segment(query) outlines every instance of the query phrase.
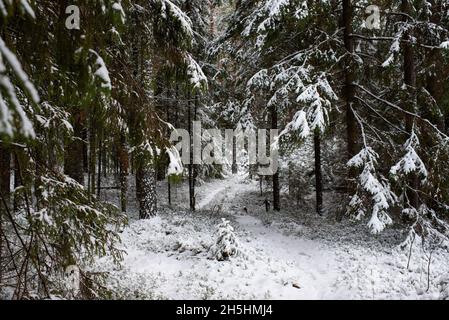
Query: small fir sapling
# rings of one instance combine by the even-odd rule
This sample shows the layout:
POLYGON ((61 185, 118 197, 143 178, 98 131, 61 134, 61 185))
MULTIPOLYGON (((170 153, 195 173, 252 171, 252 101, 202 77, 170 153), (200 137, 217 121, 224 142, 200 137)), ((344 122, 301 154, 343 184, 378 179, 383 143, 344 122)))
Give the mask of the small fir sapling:
POLYGON ((236 236, 234 232, 234 228, 230 225, 230 221, 223 218, 221 223, 217 226, 217 238, 216 242, 212 248, 212 256, 219 261, 225 261, 237 255, 239 251, 239 243, 236 236))

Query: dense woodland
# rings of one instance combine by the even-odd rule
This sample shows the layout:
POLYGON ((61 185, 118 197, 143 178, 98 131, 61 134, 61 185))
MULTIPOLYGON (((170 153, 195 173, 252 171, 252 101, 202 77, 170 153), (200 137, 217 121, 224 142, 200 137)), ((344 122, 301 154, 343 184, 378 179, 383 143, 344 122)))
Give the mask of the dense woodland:
MULTIPOLYGON (((282 211, 286 200, 301 203, 304 194, 312 193, 317 216, 324 214, 339 222, 352 218, 376 235, 393 225, 400 225, 406 232, 405 245, 421 239, 424 246, 449 248, 449 2, 445 0, 318 0, 58 0, 0 0, 0 295, 14 299, 47 298, 61 291, 59 277, 69 265, 83 265, 98 257, 110 255, 119 265, 125 253, 120 247, 120 233, 130 219, 129 181, 134 180, 139 219, 150 219, 158 214, 158 182, 167 181, 169 205, 177 205, 171 194, 177 184, 188 183, 190 215, 197 209, 196 187, 205 179, 221 179, 227 172, 249 174, 250 178, 268 186, 273 211, 282 211), (237 160, 226 165, 179 164, 180 155, 169 140, 173 128, 183 128, 192 133, 192 123, 200 119, 204 128, 238 128, 243 132, 260 128, 279 129, 280 170, 271 176, 259 176, 257 167, 237 160), (73 12, 65 11, 71 4, 80 8, 80 29, 68 29, 65 22, 73 12), (335 206, 327 209, 322 200, 329 191, 340 196, 335 206), (375 27, 367 27, 374 11, 365 10, 372 4, 381 9, 375 27), (100 197, 112 187, 120 200, 113 204, 100 197), (308 145, 307 162, 297 154, 308 145)), ((90 275, 81 269, 84 298, 89 298, 93 287, 90 275)))

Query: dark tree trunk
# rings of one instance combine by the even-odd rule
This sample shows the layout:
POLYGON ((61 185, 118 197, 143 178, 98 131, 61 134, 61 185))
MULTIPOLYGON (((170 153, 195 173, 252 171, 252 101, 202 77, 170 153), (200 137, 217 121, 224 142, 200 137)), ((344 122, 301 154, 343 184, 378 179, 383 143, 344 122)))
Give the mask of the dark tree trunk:
MULTIPOLYGON (((14 156, 14 189, 16 189, 22 186, 22 182, 19 165, 19 159, 17 153, 15 153, 14 156)), ((21 193, 14 194, 13 205, 14 211, 16 211, 20 209, 23 204, 23 197, 19 194, 21 193)))
POLYGON ((98 154, 98 163, 97 182, 97 197, 99 198, 101 194, 101 186, 102 170, 103 152, 103 145, 102 138, 100 135, 99 139, 98 154))
POLYGON ((9 150, 0 142, 0 197, 1 195, 0 204, 0 283, 2 282, 3 276, 3 214, 4 210, 9 210, 8 208, 4 208, 5 203, 9 208, 10 190, 11 166, 11 154, 9 150))
POLYGON ((96 130, 94 130, 95 125, 91 123, 91 126, 89 134, 89 147, 90 145, 89 152, 89 187, 88 187, 91 194, 95 194, 96 182, 96 176, 97 154, 97 146, 96 142, 97 138, 96 134, 96 130))
MULTIPOLYGON (((171 194, 171 187, 170 178, 171 177, 167 176, 167 179, 168 203, 170 207, 172 203, 171 194)), ((169 124, 170 122, 170 109, 172 108, 166 108, 166 120, 169 124)), ((178 97, 177 96, 177 89, 174 94, 175 100, 175 101, 177 101, 178 97)), ((170 130, 168 130, 167 135, 168 136, 170 136, 170 130)), ((175 108, 177 108, 177 102, 176 102, 175 103, 175 108)), ((170 159, 167 161, 170 162, 170 159)), ((170 94, 170 89, 169 92, 170 94)))
POLYGON ((73 122, 73 127, 74 131, 73 136, 73 140, 66 146, 65 159, 65 174, 72 178, 84 186, 84 172, 83 161, 79 161, 83 158, 83 153, 84 143, 82 139, 83 135, 83 130, 82 113, 78 111, 74 116, 73 122))
POLYGON ((5 200, 9 203, 10 193, 10 188, 11 168, 11 153, 9 149, 4 144, 0 142, 0 191, 5 200))
MULTIPOLYGON (((279 170, 277 170, 274 174, 272 178, 273 184, 273 210, 276 211, 280 211, 280 189, 279 174, 279 170)), ((275 106, 271 107, 271 128, 274 129, 278 129, 278 117, 277 110, 275 106)))
POLYGON ((319 215, 322 215, 323 205, 323 186, 322 175, 321 152, 321 138, 320 133, 317 129, 314 134, 314 138, 315 160, 315 169, 316 191, 316 210, 319 215))
MULTIPOLYGON (((84 173, 88 173, 89 172, 89 168, 88 166, 89 162, 88 151, 88 147, 87 143, 83 143, 83 165, 84 173)), ((88 132, 87 128, 83 128, 82 133, 82 137, 83 141, 87 141, 88 139, 88 132)))
POLYGON ((233 155, 232 172, 233 174, 237 174, 238 173, 237 156, 237 145, 235 139, 233 141, 233 155))
POLYGON ((102 158, 102 164, 103 176, 106 180, 108 174, 109 164, 109 155, 105 146, 105 143, 104 138, 103 136, 103 140, 102 158))
MULTIPOLYGON (((355 79, 355 73, 354 75, 352 56, 351 56, 345 61, 347 61, 344 72, 345 78, 343 92, 343 99, 345 103, 347 138, 347 160, 351 159, 356 155, 357 149, 357 136, 356 121, 354 113, 352 109, 354 105, 355 89, 353 83, 355 79)), ((342 20, 344 31, 344 43, 347 53, 351 55, 354 51, 354 44, 352 35, 353 31, 352 22, 353 24, 353 8, 351 0, 343 0, 343 13, 342 20)), ((348 191, 351 195, 354 191, 354 182, 356 175, 356 169, 350 168, 348 173, 347 186, 348 191)))
MULTIPOLYGON (((193 162, 194 158, 193 151, 193 143, 191 140, 190 149, 190 162, 188 166, 189 178, 189 201, 190 209, 191 211, 195 211, 195 184, 194 179, 195 181, 194 170, 194 166, 193 162)), ((192 94, 188 93, 188 122, 189 134, 191 138, 193 135, 192 123, 193 119, 192 114, 192 105, 190 99, 191 99, 191 95, 192 94)))

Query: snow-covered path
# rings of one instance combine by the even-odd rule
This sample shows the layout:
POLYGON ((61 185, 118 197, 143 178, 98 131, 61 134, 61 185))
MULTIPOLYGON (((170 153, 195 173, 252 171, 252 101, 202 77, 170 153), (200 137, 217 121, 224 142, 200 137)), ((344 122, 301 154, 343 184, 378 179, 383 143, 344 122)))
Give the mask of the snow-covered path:
POLYGON ((337 274, 333 267, 336 263, 332 252, 318 241, 301 239, 284 234, 280 230, 264 226, 261 220, 253 216, 243 213, 241 208, 236 207, 237 196, 253 190, 253 186, 241 183, 242 177, 234 176, 214 187, 201 203, 200 209, 210 208, 221 206, 223 211, 234 216, 236 223, 235 227, 242 233, 247 235, 247 245, 260 254, 280 263, 284 263, 290 267, 291 277, 295 280, 288 285, 295 289, 290 291, 292 295, 288 298, 303 299, 324 299, 331 290, 332 284, 336 281, 337 274))
POLYGON ((249 216, 238 216, 237 220, 239 227, 250 232, 252 236, 251 245, 258 251, 276 261, 283 261, 292 267, 293 271, 298 280, 290 285, 301 287, 293 297, 300 299, 326 299, 330 293, 332 285, 335 281, 337 275, 334 271, 335 261, 333 254, 329 249, 324 247, 317 241, 300 239, 285 235, 279 231, 270 229, 264 226, 261 221, 256 218, 249 216))
POLYGON ((438 279, 447 272, 442 266, 448 258, 447 253, 435 252, 433 259, 435 266, 431 278, 432 289, 427 292, 426 260, 412 258, 411 267, 407 270, 407 254, 395 251, 391 245, 382 238, 363 235, 363 226, 350 224, 336 224, 331 220, 304 213, 302 208, 293 208, 295 219, 290 218, 288 211, 267 215, 258 193, 257 181, 249 182, 240 176, 233 176, 226 179, 207 183, 198 188, 198 213, 179 210, 163 212, 157 218, 132 222, 121 236, 127 253, 119 270, 106 259, 101 259, 95 267, 95 271, 105 271, 109 273, 109 287, 127 297, 158 299, 419 299, 438 298, 438 279), (230 261, 221 262, 211 258, 210 248, 215 241, 215 227, 222 217, 231 220, 240 243, 241 254, 230 261))

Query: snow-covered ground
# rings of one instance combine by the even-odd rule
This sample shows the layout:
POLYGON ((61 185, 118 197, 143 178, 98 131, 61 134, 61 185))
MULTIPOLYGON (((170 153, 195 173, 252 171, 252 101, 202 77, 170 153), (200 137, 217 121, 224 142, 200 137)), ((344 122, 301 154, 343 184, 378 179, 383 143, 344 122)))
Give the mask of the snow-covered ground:
MULTIPOLYGON (((225 180, 217 180, 203 184, 198 189, 198 211, 194 213, 188 212, 182 196, 182 189, 178 191, 178 207, 169 210, 163 203, 159 217, 144 221, 132 220, 122 235, 123 245, 127 253, 120 268, 114 266, 108 258, 101 259, 92 266, 92 271, 108 273, 107 286, 117 292, 119 297, 145 299, 437 299, 441 297, 441 283, 447 279, 449 253, 438 250, 432 253, 429 279, 428 274, 428 256, 417 246, 413 249, 408 270, 409 247, 402 251, 399 246, 405 235, 398 229, 391 229, 378 236, 370 235, 363 224, 346 221, 337 224, 334 218, 316 216, 310 208, 301 208, 284 198, 284 211, 264 213, 263 196, 259 195, 259 184, 242 176, 232 176, 225 180), (210 250, 216 240, 216 226, 222 218, 230 220, 239 241, 239 255, 228 261, 218 261, 213 258, 210 250)), ((328 201, 336 200, 328 195, 328 201)))

